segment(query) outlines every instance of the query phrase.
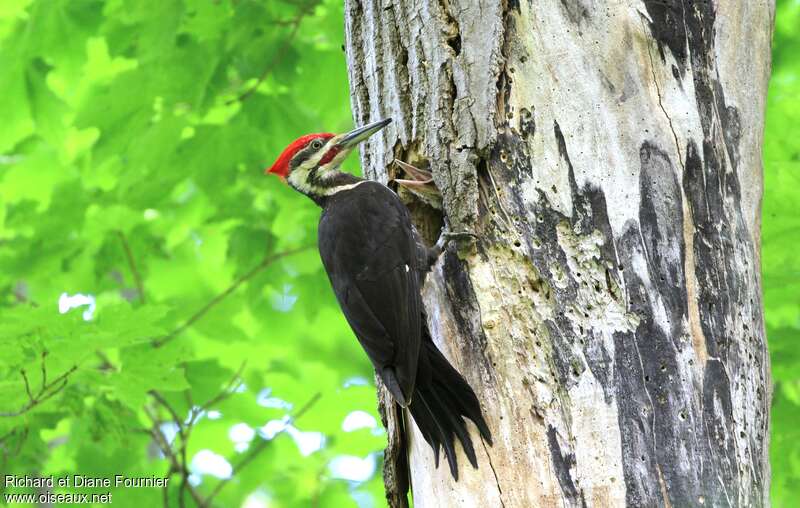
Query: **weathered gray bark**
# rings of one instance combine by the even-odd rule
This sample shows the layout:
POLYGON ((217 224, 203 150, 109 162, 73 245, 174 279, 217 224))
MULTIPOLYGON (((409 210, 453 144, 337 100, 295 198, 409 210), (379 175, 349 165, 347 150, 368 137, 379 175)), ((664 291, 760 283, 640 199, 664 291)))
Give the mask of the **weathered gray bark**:
MULTIPOLYGON (((386 182, 394 175, 393 157, 432 170, 453 230, 476 231, 481 240, 442 257, 424 286, 432 337, 477 391, 495 438, 494 447, 478 445, 480 468, 474 471, 461 455, 462 479, 453 483, 446 467, 434 468, 433 454, 414 428, 407 444, 393 434, 387 453, 387 488, 392 504, 400 504, 405 465, 396 459, 408 450, 411 486, 416 507, 469 506, 768 506, 768 368, 759 276, 759 217, 762 180, 761 146, 774 5, 772 1, 659 0, 600 2, 593 0, 346 0, 346 28, 352 104, 357 125, 391 116, 396 121, 362 152, 362 166, 368 176, 386 182)), ((436 228, 442 212, 410 199, 413 212, 421 224, 436 228)), ((386 411, 390 425, 396 424, 394 411, 386 411)))

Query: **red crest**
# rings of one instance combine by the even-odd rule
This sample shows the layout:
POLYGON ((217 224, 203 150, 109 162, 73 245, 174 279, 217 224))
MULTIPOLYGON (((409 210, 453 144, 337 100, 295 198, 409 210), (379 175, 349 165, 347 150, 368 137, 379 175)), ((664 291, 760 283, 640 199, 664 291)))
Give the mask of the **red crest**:
POLYGON ((271 167, 264 172, 275 174, 283 178, 287 177, 289 173, 289 164, 295 154, 304 148, 314 139, 321 138, 327 141, 332 138, 335 134, 327 133, 316 133, 302 136, 288 145, 280 155, 271 167))

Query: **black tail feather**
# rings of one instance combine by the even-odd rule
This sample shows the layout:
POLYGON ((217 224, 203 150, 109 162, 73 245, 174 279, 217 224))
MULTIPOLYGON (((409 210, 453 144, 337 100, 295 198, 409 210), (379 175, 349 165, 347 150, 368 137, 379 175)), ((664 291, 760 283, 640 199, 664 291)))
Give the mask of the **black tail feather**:
POLYGON ((456 405, 460 414, 465 416, 476 424, 483 439, 492 445, 491 433, 483 417, 479 401, 473 390, 461 375, 431 343, 430 347, 433 351, 431 355, 431 364, 436 366, 437 375, 434 382, 441 386, 449 395, 447 399, 456 405))
POLYGON ((413 418, 427 443, 430 445, 434 452, 435 464, 438 469, 439 461, 439 453, 441 445, 443 441, 443 437, 440 431, 440 427, 437 423, 435 417, 431 412, 427 404, 425 404, 421 394, 417 391, 409 408, 413 418))
POLYGON ((455 450, 455 439, 458 438, 470 463, 477 468, 477 457, 464 418, 468 418, 475 423, 483 439, 491 445, 491 434, 481 412, 479 401, 470 386, 458 372, 437 349, 431 339, 423 340, 420 362, 420 371, 417 376, 417 385, 409 409, 412 416, 424 438, 434 451, 435 463, 438 468, 440 446, 444 449, 453 479, 458 480, 458 468, 455 450))
POLYGON ((449 399, 458 407, 460 413, 474 422, 478 428, 482 437, 491 445, 492 441, 490 430, 483 417, 478 399, 473 390, 460 374, 447 360, 432 342, 424 345, 428 351, 428 356, 431 367, 435 371, 434 382, 442 386, 450 395, 449 399))
MULTIPOLYGON (((425 390, 417 392, 419 401, 425 408, 432 417, 435 427, 438 442, 436 446, 437 451, 440 444, 443 448, 447 459, 451 473, 457 481, 458 475, 457 460, 455 452, 453 432, 446 424, 443 420, 441 414, 437 415, 437 412, 440 412, 442 408, 436 406, 432 407, 428 402, 427 397, 435 397, 435 393, 425 390)), ((435 464, 438 469, 438 457, 435 464)))
POLYGON ((464 419, 458 416, 459 414, 458 409, 454 407, 450 400, 446 399, 442 400, 435 391, 432 394, 438 406, 446 408, 444 415, 449 424, 450 429, 455 433, 461 443, 466 455, 474 468, 477 468, 477 459, 472 442, 469 436, 464 419))

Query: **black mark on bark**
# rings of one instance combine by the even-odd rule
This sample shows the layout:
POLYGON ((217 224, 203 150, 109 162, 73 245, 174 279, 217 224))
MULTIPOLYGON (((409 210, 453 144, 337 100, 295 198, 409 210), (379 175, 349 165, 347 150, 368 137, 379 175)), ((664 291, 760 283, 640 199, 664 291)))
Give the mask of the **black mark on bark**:
POLYGON ((689 392, 684 391, 681 373, 689 367, 680 364, 679 338, 673 336, 672 328, 678 329, 684 318, 681 314, 683 305, 670 295, 670 289, 661 297, 668 284, 659 280, 659 261, 645 246, 666 239, 667 230, 662 230, 663 223, 659 220, 649 223, 647 236, 631 221, 618 244, 622 264, 626 266, 646 265, 649 281, 641 278, 636 269, 623 271, 630 310, 640 318, 639 326, 633 334, 615 334, 615 353, 617 369, 632 369, 627 376, 616 376, 619 409, 619 419, 622 432, 623 463, 628 504, 632 506, 663 505, 662 494, 655 478, 662 477, 667 487, 667 494, 673 506, 693 505, 702 490, 699 480, 699 468, 687 468, 685 464, 700 464, 703 456, 697 449, 696 440, 703 439, 696 423, 698 410, 689 392), (666 324, 656 320, 659 315, 669 320, 666 324))
POLYGON ((564 159, 568 166, 570 173, 574 171, 567 151, 566 142, 563 134, 560 127, 556 119, 554 122, 554 135, 556 139, 560 156, 564 159))
POLYGON ((579 495, 571 475, 571 469, 575 466, 576 462, 574 453, 569 453, 563 454, 559 442, 556 429, 548 424, 548 429, 547 433, 549 448, 554 469, 561 488, 567 498, 574 502, 578 499, 579 495))
POLYGON ((461 51, 461 42, 462 44, 460 33, 456 33, 456 34, 448 38, 447 42, 453 51, 455 56, 460 55, 461 51))
POLYGON ((590 19, 590 15, 589 8, 584 4, 584 0, 561 0, 561 4, 569 19, 574 25, 580 25, 580 23, 590 19))
POLYGON ((519 131, 524 140, 534 136, 536 131, 536 126, 533 112, 534 110, 533 105, 530 110, 526 108, 522 108, 520 111, 519 120, 519 131))
POLYGON ((685 14, 682 0, 645 0, 645 6, 651 20, 650 25, 651 32, 658 44, 660 54, 662 61, 666 61, 665 49, 669 50, 681 67, 681 74, 685 71, 688 52, 687 48, 686 31, 684 22, 685 14))
MULTIPOLYGON (((670 336, 677 342, 681 335, 683 318, 687 315, 687 299, 684 269, 685 248, 683 238, 683 218, 681 193, 676 169, 665 152, 646 141, 640 148, 640 224, 652 283, 664 301, 670 328, 670 336)), ((680 348, 680 344, 676 344, 676 348, 680 348)))
POLYGON ((738 480, 739 468, 736 452, 734 434, 734 422, 730 391, 731 381, 722 362, 712 358, 706 364, 703 383, 703 420, 707 434, 707 453, 714 466, 704 468, 703 484, 706 490, 707 503, 711 506, 735 506, 739 504, 738 480))
MULTIPOLYGON (((477 302, 477 298, 468 273, 464 269, 456 253, 448 250, 444 255, 443 272, 448 297, 448 301, 452 302, 453 316, 461 336, 474 338, 471 344, 477 354, 473 355, 476 358, 486 358, 483 353, 486 347, 487 340, 480 322, 480 309, 477 302)), ((490 365, 485 365, 487 372, 494 372, 490 365)))

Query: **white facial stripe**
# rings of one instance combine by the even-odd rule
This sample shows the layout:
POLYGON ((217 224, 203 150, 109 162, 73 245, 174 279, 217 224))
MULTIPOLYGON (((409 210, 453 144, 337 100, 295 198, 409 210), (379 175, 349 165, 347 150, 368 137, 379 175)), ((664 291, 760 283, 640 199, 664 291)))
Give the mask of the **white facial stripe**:
MULTIPOLYGON (((327 196, 331 196, 339 192, 352 189, 368 181, 360 181, 355 183, 332 187, 316 187, 309 184, 308 180, 310 172, 317 166, 324 155, 337 144, 340 136, 336 136, 328 141, 325 146, 290 173, 287 180, 296 189, 308 195, 327 196)), ((319 179, 324 180, 326 177, 334 175, 343 161, 349 154, 351 150, 341 150, 333 159, 324 165, 320 166, 317 171, 319 179)))
POLYGON ((336 144, 338 137, 334 137, 329 140, 322 149, 321 149, 315 154, 301 164, 297 169, 305 169, 309 171, 315 167, 326 153, 336 144))
POLYGON ((298 184, 292 181, 290 176, 290 182, 297 190, 310 195, 312 194, 318 196, 331 196, 339 192, 349 190, 369 181, 367 180, 359 181, 354 183, 332 187, 314 187, 310 185, 305 180, 298 184))
POLYGON ((351 184, 343 185, 327 189, 324 193, 325 196, 331 196, 339 192, 352 189, 360 185, 368 182, 368 180, 364 180, 351 184))
MULTIPOLYGON (((310 185, 308 180, 310 172, 316 167, 325 154, 338 143, 340 136, 336 136, 328 141, 325 146, 290 173, 287 180, 296 189, 306 194, 311 194, 323 196, 330 196, 343 190, 348 190, 358 185, 363 182, 335 187, 319 188, 310 185)), ((317 170, 318 178, 322 180, 336 172, 343 161, 349 154, 351 150, 343 150, 338 153, 327 163, 321 166, 317 170)))
POLYGON ((302 163, 295 169, 291 171, 287 179, 292 186, 302 192, 307 193, 312 190, 311 186, 307 183, 310 171, 315 168, 321 159, 336 142, 338 136, 329 140, 326 145, 302 163))
POLYGON ((294 188, 307 195, 326 196, 332 196, 339 192, 349 190, 367 182, 370 180, 364 180, 349 184, 331 187, 316 187, 309 185, 308 180, 297 178, 297 181, 291 176, 298 171, 297 170, 289 176, 289 182, 294 188))
POLYGON ((291 186, 300 191, 306 193, 310 190, 307 179, 308 179, 308 173, 310 172, 310 168, 306 168, 301 166, 290 173, 287 179, 288 182, 291 186))

